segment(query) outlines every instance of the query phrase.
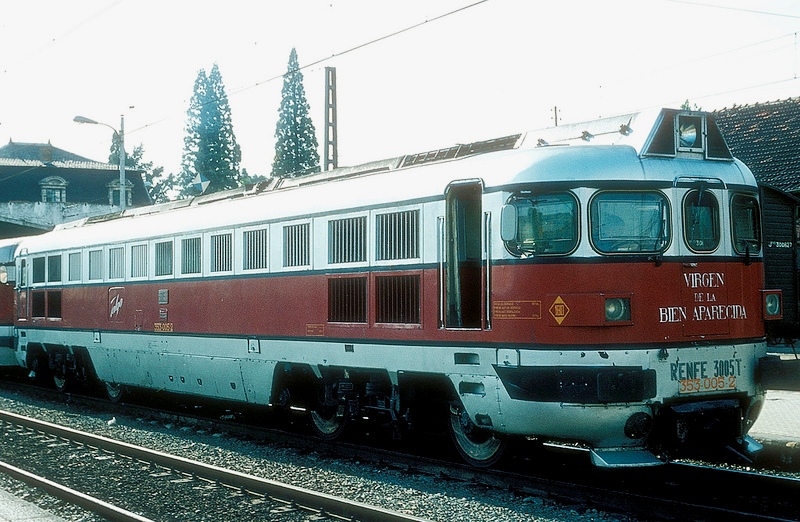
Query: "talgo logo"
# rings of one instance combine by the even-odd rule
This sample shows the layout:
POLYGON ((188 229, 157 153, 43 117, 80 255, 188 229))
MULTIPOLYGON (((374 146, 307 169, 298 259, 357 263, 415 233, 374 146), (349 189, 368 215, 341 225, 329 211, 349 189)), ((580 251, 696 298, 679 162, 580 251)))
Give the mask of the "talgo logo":
POLYGON ((109 321, 117 321, 121 320, 121 313, 123 306, 124 300, 122 288, 111 288, 109 291, 108 310, 109 314, 109 321))

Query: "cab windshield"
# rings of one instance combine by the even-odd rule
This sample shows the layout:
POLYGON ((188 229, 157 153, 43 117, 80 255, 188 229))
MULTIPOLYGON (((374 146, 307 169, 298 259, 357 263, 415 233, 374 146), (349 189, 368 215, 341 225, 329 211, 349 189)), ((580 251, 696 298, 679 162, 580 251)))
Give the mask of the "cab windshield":
POLYGON ((591 242, 597 251, 604 254, 633 253, 653 253, 662 252, 669 243, 669 207, 665 196, 658 192, 646 191, 648 192, 601 192, 594 197, 590 204, 591 242))

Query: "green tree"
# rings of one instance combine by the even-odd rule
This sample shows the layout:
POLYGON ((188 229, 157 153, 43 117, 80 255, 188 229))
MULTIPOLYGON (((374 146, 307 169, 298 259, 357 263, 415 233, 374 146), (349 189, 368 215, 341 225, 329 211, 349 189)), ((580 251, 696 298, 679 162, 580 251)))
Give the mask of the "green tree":
POLYGON ((303 76, 299 69, 297 54, 295 48, 291 49, 287 71, 284 77, 278 123, 276 127, 275 136, 277 140, 275 148, 275 155, 272 167, 272 176, 295 177, 320 171, 320 159, 318 151, 318 143, 313 123, 309 115, 310 109, 306 97, 303 85, 303 76))
MULTIPOLYGON (((126 170, 137 170, 143 172, 143 180, 151 201, 155 203, 161 203, 168 200, 168 192, 174 183, 173 176, 164 177, 164 168, 161 166, 154 168, 153 161, 144 161, 144 147, 142 143, 133 148, 131 154, 126 150, 125 160, 126 170)), ((108 163, 116 165, 119 164, 119 137, 115 132, 112 139, 108 163)))
POLYGON ((686 99, 681 106, 680 109, 685 110, 701 111, 703 109, 696 104, 696 103, 692 105, 688 99, 686 99))
POLYGON ((187 113, 186 135, 184 139, 184 152, 182 157, 181 172, 177 177, 176 189, 180 196, 196 195, 197 191, 192 188, 192 182, 200 174, 211 182, 206 192, 213 192, 238 187, 241 182, 240 162, 241 158, 241 151, 234 134, 229 103, 217 64, 214 64, 208 76, 201 68, 195 81, 194 90, 187 113))

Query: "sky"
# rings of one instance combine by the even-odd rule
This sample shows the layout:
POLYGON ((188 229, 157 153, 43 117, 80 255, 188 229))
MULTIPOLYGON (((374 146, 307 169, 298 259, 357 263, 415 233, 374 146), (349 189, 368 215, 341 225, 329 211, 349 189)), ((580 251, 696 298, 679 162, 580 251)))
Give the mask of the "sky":
POLYGON ((291 49, 296 48, 322 156, 326 67, 336 67, 339 166, 346 166, 553 126, 660 107, 678 107, 686 100, 706 111, 800 96, 798 42, 800 3, 796 0, 537 0, 230 0, 226 2, 203 0, 0 0, 0 147, 10 142, 46 143, 97 161, 107 161, 113 131, 107 127, 75 124, 72 119, 79 114, 119 129, 123 116, 126 150, 143 145, 144 159, 173 173, 179 173, 188 107, 197 73, 218 65, 230 104, 234 133, 243 153, 241 165, 251 175, 269 175, 273 158, 281 88, 291 49))

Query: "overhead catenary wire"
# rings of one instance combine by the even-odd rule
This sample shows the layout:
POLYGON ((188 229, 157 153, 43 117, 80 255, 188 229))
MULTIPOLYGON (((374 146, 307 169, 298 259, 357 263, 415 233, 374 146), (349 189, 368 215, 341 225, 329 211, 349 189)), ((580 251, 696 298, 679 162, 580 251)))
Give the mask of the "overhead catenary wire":
MULTIPOLYGON (((297 71, 315 70, 314 68, 339 57, 351 54, 397 36, 408 33, 442 19, 450 17, 483 4, 489 5, 489 0, 465 0, 465 4, 440 15, 429 17, 398 29, 391 29, 386 33, 329 54, 322 57, 311 55, 312 61, 298 67, 297 71)), ((67 37, 81 30, 93 20, 104 15, 109 18, 111 9, 122 4, 122 0, 108 0, 105 5, 62 33, 29 56, 34 56, 48 47, 65 41, 67 37)), ((714 5, 711 0, 702 1, 680 0, 665 0, 677 4, 692 6, 697 10, 708 9, 723 9, 761 16, 774 16, 793 19, 800 17, 787 13, 771 12, 764 10, 731 7, 726 5, 714 5)), ((126 132, 131 136, 146 129, 152 129, 169 120, 182 119, 186 114, 185 107, 179 107, 175 104, 174 108, 166 110, 159 119, 157 112, 154 118, 148 117, 145 123, 133 127, 126 132)), ((286 72, 269 76, 268 71, 264 78, 250 83, 246 80, 238 82, 237 88, 228 91, 228 98, 240 97, 242 93, 279 81, 285 76, 286 72)), ((688 61, 681 59, 682 65, 709 60, 727 53, 731 54, 786 37, 782 36, 717 52, 707 56, 698 56, 696 52, 687 57, 688 61)), ((721 93, 752 89, 758 86, 751 86, 744 88, 727 89, 721 93)), ((618 77, 609 83, 603 82, 602 88, 606 89, 610 86, 616 86, 618 77)), ((665 60, 658 63, 668 69, 676 65, 666 65, 665 60)), ((765 85, 775 84, 774 76, 765 85)), ((556 100, 547 100, 546 105, 551 106, 556 100)), ((563 106, 569 102, 558 100, 559 106, 563 106)), ((656 74, 662 68, 656 68, 651 74, 656 74)), ((633 78, 646 73, 639 71, 633 78)), ((690 96, 694 98, 693 92, 690 96)))
MULTIPOLYGON (((124 0, 114 0, 104 7, 98 10, 57 36, 52 38, 41 46, 35 49, 29 53, 23 56, 10 67, 11 70, 19 64, 30 60, 50 47, 59 43, 68 36, 77 31, 95 19, 101 16, 124 0)), ((0 74, 9 74, 9 68, 4 68, 0 74)))
POLYGON ((794 15, 783 13, 778 13, 760 10, 743 8, 726 5, 712 4, 703 2, 699 2, 687 0, 666 0, 666 1, 680 4, 719 9, 755 14, 791 18, 800 19, 800 15, 794 15))
MULTIPOLYGON (((283 72, 245 86, 229 91, 229 98, 284 78, 288 74, 310 69, 335 59, 403 34, 426 25, 457 14, 482 4, 489 2, 489 0, 480 0, 452 10, 442 14, 402 28, 334 53, 328 56, 314 60, 299 67, 295 70, 283 72)), ((684 67, 688 64, 699 63, 761 46, 789 37, 794 37, 794 33, 787 33, 779 36, 694 58, 633 75, 625 78, 630 79, 648 76, 679 67, 684 67)), ((800 18, 800 16, 750 9, 746 9, 686 0, 665 0, 670 2, 703 7, 725 9, 769 16, 776 16, 790 18, 800 18)), ((786 79, 718 92, 713 95, 720 95, 743 91, 790 81, 786 79)), ((169 115, 134 128, 128 132, 134 133, 172 119, 175 115, 169 115)), ((625 79, 618 79, 610 84, 606 83, 600 87, 607 87, 619 83, 624 83, 625 79)), ((713 94, 703 94, 702 98, 708 97, 713 94)), ((774 52, 773 48, 766 52, 774 52)), ((207 103, 214 103, 213 99, 207 103)))
MULTIPOLYGON (((457 14, 479 5, 489 2, 491 0, 479 0, 479 1, 463 6, 426 20, 419 22, 384 35, 359 44, 339 52, 335 52, 330 56, 318 59, 304 65, 300 66, 293 70, 271 76, 247 86, 232 90, 228 93, 228 98, 272 82, 283 79, 286 75, 306 70, 337 58, 408 32, 423 26, 457 14)), ((173 116, 166 116, 163 118, 134 128, 127 132, 130 134, 168 120, 173 116)), ((213 99, 200 106, 218 101, 213 99)))

